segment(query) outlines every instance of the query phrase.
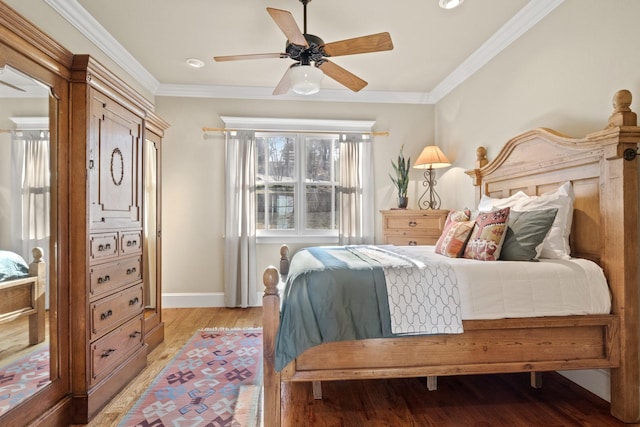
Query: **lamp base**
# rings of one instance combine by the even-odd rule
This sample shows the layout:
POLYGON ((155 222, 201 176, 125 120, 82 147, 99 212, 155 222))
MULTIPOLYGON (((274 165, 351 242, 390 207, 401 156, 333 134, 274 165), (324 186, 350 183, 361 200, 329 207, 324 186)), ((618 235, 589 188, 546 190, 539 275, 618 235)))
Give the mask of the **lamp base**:
POLYGON ((424 178, 423 185, 426 189, 419 199, 418 204, 419 208, 423 210, 436 210, 440 208, 441 201, 440 197, 435 190, 436 182, 433 168, 429 168, 424 170, 424 178))

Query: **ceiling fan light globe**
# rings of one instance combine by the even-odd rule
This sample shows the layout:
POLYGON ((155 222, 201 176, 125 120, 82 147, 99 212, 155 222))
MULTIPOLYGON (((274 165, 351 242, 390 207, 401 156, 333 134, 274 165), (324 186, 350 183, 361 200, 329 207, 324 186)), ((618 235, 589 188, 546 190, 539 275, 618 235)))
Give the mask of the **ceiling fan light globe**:
POLYGON ((321 70, 316 67, 309 65, 294 66, 290 71, 291 89, 295 93, 303 95, 311 95, 319 92, 322 78, 324 74, 321 70))
POLYGON ((464 0, 439 0, 439 6, 444 9, 452 9, 459 6, 459 5, 463 3, 464 0))

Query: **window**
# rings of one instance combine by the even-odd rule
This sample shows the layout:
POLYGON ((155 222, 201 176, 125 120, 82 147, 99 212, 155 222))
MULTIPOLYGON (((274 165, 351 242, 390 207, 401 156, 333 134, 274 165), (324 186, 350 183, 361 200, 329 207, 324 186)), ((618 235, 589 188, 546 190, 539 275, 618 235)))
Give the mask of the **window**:
POLYGON ((339 134, 284 133, 262 133, 256 132, 256 229, 259 236, 282 235, 296 235, 337 236, 339 164, 339 134))
POLYGON ((221 116, 226 128, 225 194, 226 204, 225 234, 231 252, 236 251, 231 246, 246 238, 248 248, 257 243, 373 244, 374 224, 371 133, 373 121, 258 118, 221 116))

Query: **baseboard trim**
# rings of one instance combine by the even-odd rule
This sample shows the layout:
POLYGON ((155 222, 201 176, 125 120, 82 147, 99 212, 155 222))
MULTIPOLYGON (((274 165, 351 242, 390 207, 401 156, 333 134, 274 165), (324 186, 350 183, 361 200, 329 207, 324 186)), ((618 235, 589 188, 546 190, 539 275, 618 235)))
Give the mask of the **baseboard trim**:
POLYGON ((557 371, 562 375, 578 385, 582 387, 606 401, 610 402, 610 373, 608 369, 594 369, 592 370, 557 371))
MULTIPOLYGON (((187 308, 210 307, 225 307, 224 298, 224 293, 220 292, 215 292, 211 293, 162 293, 162 308, 187 308)), ((257 302, 256 306, 261 306, 263 293, 259 292, 257 296, 257 302)))

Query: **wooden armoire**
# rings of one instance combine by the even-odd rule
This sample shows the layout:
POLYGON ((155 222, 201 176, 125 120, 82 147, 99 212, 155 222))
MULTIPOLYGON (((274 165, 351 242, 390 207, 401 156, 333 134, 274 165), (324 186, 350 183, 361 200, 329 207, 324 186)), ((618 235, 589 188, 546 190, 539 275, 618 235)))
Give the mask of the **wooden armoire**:
POLYGON ((71 146, 70 165, 74 176, 70 184, 70 245, 72 264, 70 271, 72 319, 71 330, 73 417, 74 423, 86 423, 121 389, 145 367, 149 341, 154 347, 163 339, 163 332, 159 309, 160 285, 158 273, 160 262, 149 263, 146 258, 151 251, 159 258, 159 221, 152 221, 152 230, 145 228, 147 211, 146 200, 154 200, 153 215, 159 219, 159 207, 156 196, 150 199, 145 196, 145 140, 147 132, 153 131, 149 138, 158 142, 167 124, 152 113, 153 106, 90 56, 75 54, 71 71, 71 146), (145 276, 154 276, 153 291, 149 287, 145 276), (148 247, 147 237, 150 233, 154 239, 153 248, 148 247), (148 306, 155 314, 146 322, 148 306))

